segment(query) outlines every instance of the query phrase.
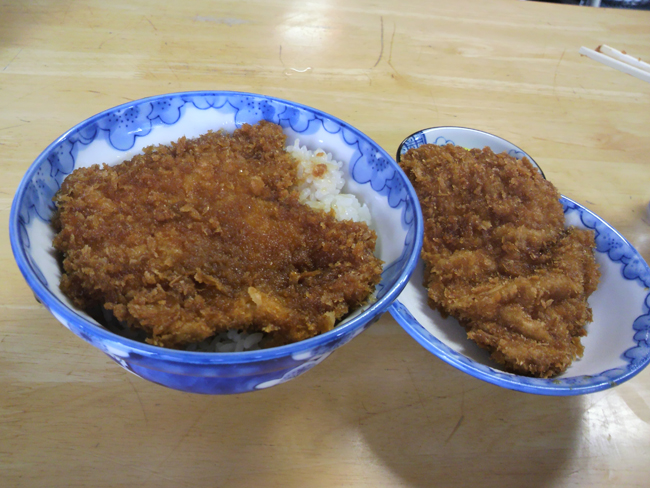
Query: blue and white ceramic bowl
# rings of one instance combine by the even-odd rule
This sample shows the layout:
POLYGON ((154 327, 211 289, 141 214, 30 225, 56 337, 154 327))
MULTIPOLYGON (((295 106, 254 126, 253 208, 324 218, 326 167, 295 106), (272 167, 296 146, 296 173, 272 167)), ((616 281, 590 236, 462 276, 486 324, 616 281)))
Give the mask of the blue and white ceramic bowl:
MULTIPOLYGON (((582 339, 584 356, 572 364, 564 374, 552 379, 538 379, 507 373, 489 358, 489 354, 467 338, 464 328, 452 317, 444 318, 427 305, 427 291, 423 286, 423 265, 420 261, 409 283, 390 309, 391 313, 410 335, 428 350, 449 364, 479 379, 510 389, 545 395, 574 395, 595 392, 615 386, 635 376, 650 362, 650 270, 644 260, 628 241, 602 219, 579 204, 563 196, 561 200, 566 218, 566 224, 594 230, 596 235, 596 258, 602 274, 598 290, 588 299, 593 311, 593 322, 587 326, 588 336, 582 339)), ((491 147, 495 152, 505 151, 518 158, 528 156, 522 150, 502 139, 484 132, 456 127, 438 127, 418 132, 408 137, 401 145, 397 155, 398 160, 409 149, 427 143, 443 145, 449 143, 469 148, 491 147)))
POLYGON ((406 285, 418 259, 422 242, 422 217, 413 188, 392 158, 373 141, 353 127, 338 119, 313 108, 266 96, 232 92, 188 92, 153 97, 118 106, 94 116, 69 130, 50 145, 33 163, 22 180, 13 201, 10 218, 10 238, 17 264, 38 300, 68 329, 105 353, 123 367, 141 377, 169 387, 189 392, 213 394, 239 393, 270 387, 294 378, 321 362, 337 348, 354 338, 379 318, 406 285), (49 221, 53 210, 52 198, 66 176, 76 168, 99 163, 115 164, 130 158, 147 146, 175 141, 182 136, 194 137, 211 130, 223 129, 231 131, 245 123, 255 123, 266 120, 282 125, 290 144, 297 138, 311 149, 322 148, 344 163, 347 182, 343 191, 356 194, 370 209, 378 237, 376 253, 385 263, 381 281, 376 290, 377 300, 352 314, 332 331, 298 343, 263 350, 234 353, 211 353, 170 350, 133 341, 111 333, 81 310, 75 308, 59 289, 61 271, 51 244, 54 233, 49 221))

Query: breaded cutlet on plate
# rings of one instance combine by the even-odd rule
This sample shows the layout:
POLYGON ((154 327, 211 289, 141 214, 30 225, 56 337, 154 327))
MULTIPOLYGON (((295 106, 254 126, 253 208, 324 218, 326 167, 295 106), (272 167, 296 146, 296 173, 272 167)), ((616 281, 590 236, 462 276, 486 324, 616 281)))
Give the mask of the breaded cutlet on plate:
POLYGON ((453 145, 441 146, 428 144, 408 151, 402 158, 400 164, 415 187, 423 211, 425 230, 422 257, 425 263, 424 286, 428 288, 429 306, 454 317, 466 328, 468 337, 490 352, 492 359, 501 364, 510 372, 546 378, 561 374, 584 351, 580 339, 587 334, 585 327, 593 318, 587 300, 597 287, 600 275, 594 256, 594 232, 566 226, 559 193, 525 158, 520 161, 504 153, 495 155, 489 148, 468 150, 453 145))

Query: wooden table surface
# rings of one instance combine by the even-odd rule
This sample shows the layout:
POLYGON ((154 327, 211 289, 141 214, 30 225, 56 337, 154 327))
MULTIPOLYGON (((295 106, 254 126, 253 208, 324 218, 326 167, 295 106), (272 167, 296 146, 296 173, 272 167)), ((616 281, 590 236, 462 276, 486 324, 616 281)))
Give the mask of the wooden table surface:
POLYGON ((617 388, 581 397, 549 398, 508 391, 460 373, 417 345, 387 313, 376 325, 306 375, 268 390, 237 396, 214 397, 180 393, 136 378, 69 332, 37 304, 13 261, 7 234, 9 209, 14 192, 28 166, 51 141, 80 121, 104 109, 145 96, 186 90, 223 89, 263 93, 310 105, 350 122, 393 154, 404 137, 421 128, 442 125, 468 126, 498 134, 530 152, 562 193, 582 203, 610 222, 650 261, 650 227, 646 209, 650 196, 650 84, 580 56, 577 49, 604 43, 650 61, 650 12, 599 9, 510 0, 402 1, 331 0, 218 2, 203 0, 168 1, 0 0, 0 202, 2 279, 0 283, 0 487, 180 487, 497 486, 501 487, 650 486, 650 369, 617 388))

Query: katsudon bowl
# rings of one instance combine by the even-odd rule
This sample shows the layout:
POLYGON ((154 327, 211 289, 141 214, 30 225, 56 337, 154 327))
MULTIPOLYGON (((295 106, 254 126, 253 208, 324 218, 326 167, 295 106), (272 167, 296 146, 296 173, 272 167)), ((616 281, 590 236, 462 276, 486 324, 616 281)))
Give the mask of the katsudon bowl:
MULTIPOLYGON (((584 347, 583 357, 574 361, 564 373, 554 378, 542 379, 508 373, 491 359, 488 352, 469 340, 463 327, 452 317, 445 317, 428 306, 427 290, 423 286, 423 262, 418 263, 409 283, 390 309, 391 314, 415 340, 432 353, 450 365, 474 377, 499 386, 528 393, 561 396, 585 394, 608 389, 629 380, 645 368, 650 361, 650 270, 641 256, 627 240, 610 225, 588 209, 563 195, 560 200, 563 207, 566 224, 594 231, 596 244, 595 255, 601 274, 599 287, 587 300, 593 311, 593 321, 586 326, 587 334, 581 341, 584 347)), ((473 129, 458 127, 437 127, 419 131, 406 138, 397 151, 397 161, 410 149, 426 144, 446 145, 451 144, 471 149, 489 147, 496 153, 506 152, 517 159, 526 157, 542 172, 533 159, 523 150, 499 137, 473 129)))
POLYGON ((377 144, 354 127, 321 111, 295 103, 261 95, 234 92, 204 91, 171 94, 142 99, 104 111, 82 122, 63 134, 42 152, 27 171, 16 192, 10 215, 10 239, 16 262, 36 297, 61 324, 129 371, 147 380, 182 391, 209 394, 241 393, 267 388, 295 378, 324 360, 336 349, 353 339, 379 318, 406 285, 418 259, 422 242, 422 218, 412 186, 392 158, 377 144), (150 145, 167 144, 182 137, 196 137, 210 130, 232 131, 245 123, 254 124, 264 119, 280 125, 287 136, 287 145, 298 139, 310 149, 322 148, 342 163, 346 182, 342 192, 351 193, 368 206, 377 236, 376 255, 384 262, 382 275, 373 300, 348 315, 332 330, 312 338, 284 346, 239 352, 200 352, 160 348, 113 332, 72 303, 60 290, 61 263, 51 244, 55 234, 51 221, 54 209, 52 199, 64 180, 74 169, 102 163, 114 165, 131 158, 150 145))

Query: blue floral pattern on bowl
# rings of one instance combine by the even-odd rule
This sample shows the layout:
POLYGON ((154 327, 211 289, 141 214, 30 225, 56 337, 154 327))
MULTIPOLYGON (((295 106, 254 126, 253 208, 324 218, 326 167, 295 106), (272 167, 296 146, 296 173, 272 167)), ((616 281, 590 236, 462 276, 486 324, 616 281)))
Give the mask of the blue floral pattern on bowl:
MULTIPOLYGON (((422 285, 422 263, 418 264, 409 284, 390 308, 391 313, 410 335, 428 350, 447 363, 472 376, 499 386, 530 393, 549 395, 576 395, 604 390, 628 380, 640 372, 650 361, 650 268, 630 243, 613 228, 594 213, 564 195, 561 199, 567 224, 595 231, 596 256, 602 275, 598 289, 589 300, 595 320, 587 326, 588 334, 582 341, 585 348, 584 357, 574 362, 564 374, 552 379, 533 378, 507 373, 490 360, 488 354, 466 338, 465 332, 454 318, 445 318, 428 307, 426 291, 422 285)), ((470 148, 495 144, 500 149, 518 155, 522 151, 514 146, 503 146, 503 139, 470 129, 463 129, 463 141, 459 140, 459 128, 436 128, 424 130, 424 135, 412 135, 407 140, 436 140, 443 137, 450 143, 454 141, 470 148)), ((398 153, 398 160, 403 151, 402 145, 398 153)))
POLYGON ((38 300, 64 325, 78 336, 104 352, 118 364, 137 375, 154 382, 188 392, 216 394, 239 393, 269 387, 296 377, 313 367, 376 321, 405 286, 417 262, 422 242, 422 216, 412 187, 393 159, 373 141, 349 124, 318 110, 295 103, 261 95, 233 92, 204 91, 173 94, 147 98, 107 110, 77 125, 52 143, 34 162, 21 182, 13 202, 10 217, 10 235, 13 252, 19 267, 38 300), (53 209, 52 198, 64 180, 75 168, 101 163, 116 164, 137 154, 146 146, 174 141, 182 136, 194 137, 211 130, 233 130, 245 123, 253 124, 266 119, 282 126, 291 144, 296 138, 313 149, 321 147, 343 162, 347 178, 347 190, 369 204, 378 237, 378 252, 385 265, 374 302, 353 313, 332 331, 295 344, 258 351, 235 353, 207 353, 169 350, 134 341, 111 333, 81 311, 75 309, 58 288, 60 269, 50 245, 54 234, 49 222, 53 209))

